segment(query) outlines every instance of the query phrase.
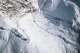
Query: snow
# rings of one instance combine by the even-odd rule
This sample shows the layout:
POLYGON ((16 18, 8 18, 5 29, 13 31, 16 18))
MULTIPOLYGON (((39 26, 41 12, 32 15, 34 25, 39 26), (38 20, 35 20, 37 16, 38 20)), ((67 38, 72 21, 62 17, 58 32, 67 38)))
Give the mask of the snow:
POLYGON ((0 27, 3 27, 4 29, 5 30, 0 29, 0 34, 1 32, 0 38, 1 36, 0 41, 0 53, 78 53, 78 51, 80 47, 79 48, 79 43, 78 41, 79 35, 77 30, 79 29, 79 25, 77 24, 80 24, 79 19, 80 19, 79 14, 79 10, 78 6, 74 3, 70 1, 58 0, 35 0, 37 1, 33 0, 29 0, 31 1, 33 6, 37 9, 39 9, 35 12, 26 13, 23 17, 18 20, 18 22, 15 22, 15 21, 14 17, 13 20, 12 20, 8 18, 0 19, 0 27), (17 36, 17 34, 21 34, 23 36, 17 36), (22 38, 26 38, 27 40, 28 41, 24 41, 24 39, 22 38), (11 31, 12 29, 13 33, 11 31), (14 33, 15 32, 17 33, 14 33))

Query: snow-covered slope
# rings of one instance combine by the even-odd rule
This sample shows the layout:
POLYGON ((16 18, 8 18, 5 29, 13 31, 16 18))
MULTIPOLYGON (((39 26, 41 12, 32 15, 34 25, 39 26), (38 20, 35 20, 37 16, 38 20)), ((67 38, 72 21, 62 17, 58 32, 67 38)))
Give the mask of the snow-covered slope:
MULTIPOLYGON (((79 28, 80 30, 79 25, 80 24, 79 19, 80 19, 79 10, 78 6, 74 3, 70 1, 62 0, 40 0, 36 1, 38 0, 34 1, 36 0, 31 0, 33 6, 37 9, 38 9, 37 11, 28 13, 18 20, 18 22, 19 23, 12 22, 15 20, 11 21, 11 19, 5 18, 4 21, 8 24, 9 32, 7 32, 5 33, 8 33, 7 37, 7 39, 5 34, 4 33, 4 38, 6 38, 7 41, 1 39, 0 43, 1 42, 2 42, 0 46, 0 48, 1 52, 0 53, 75 53, 79 53, 80 48, 79 41, 78 41, 80 37, 79 36, 79 28), (17 36, 17 32, 18 33, 22 34, 22 36, 17 36), (11 28, 15 28, 18 29, 18 32, 14 29, 11 28), (25 39, 26 37, 26 41, 24 41, 25 39), (18 26, 17 28, 17 23, 18 25, 18 26)), ((3 29, 3 32, 6 32, 4 31, 3 29)))

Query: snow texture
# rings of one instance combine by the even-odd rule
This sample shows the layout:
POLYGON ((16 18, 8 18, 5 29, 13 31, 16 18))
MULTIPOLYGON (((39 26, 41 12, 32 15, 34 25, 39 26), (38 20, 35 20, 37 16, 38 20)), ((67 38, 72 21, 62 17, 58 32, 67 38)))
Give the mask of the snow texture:
MULTIPOLYGON (((24 13, 23 14, 25 14, 25 15, 18 19, 17 20, 19 21, 15 22, 15 18, 18 18, 17 17, 15 14, 13 20, 9 18, 6 16, 4 19, 2 18, 3 14, 1 14, 0 25, 0 53, 80 53, 80 40, 79 42, 80 36, 80 16, 79 7, 75 2, 68 0, 28 0, 30 1, 32 6, 37 10, 35 12, 31 11, 27 13, 25 13, 23 11, 25 10, 20 11, 24 13)), ((23 15, 19 13, 19 17, 21 15, 23 15)), ((21 0, 16 0, 19 1, 21 0)), ((25 3, 24 1, 23 3, 25 3)), ((25 9, 24 7, 23 9, 25 9)), ((4 12, 6 12, 5 10, 4 12)), ((11 14, 13 14, 12 12, 11 14)))

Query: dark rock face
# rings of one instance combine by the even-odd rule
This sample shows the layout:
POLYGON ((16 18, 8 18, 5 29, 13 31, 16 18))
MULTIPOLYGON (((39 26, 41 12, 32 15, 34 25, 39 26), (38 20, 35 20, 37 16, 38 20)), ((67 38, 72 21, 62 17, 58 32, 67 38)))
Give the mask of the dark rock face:
POLYGON ((26 13, 28 13, 34 11, 34 7, 33 7, 31 2, 26 0, 0 0, 0 10, 2 13, 3 14, 10 17, 11 19, 11 17, 15 17, 19 18, 25 14, 26 13))

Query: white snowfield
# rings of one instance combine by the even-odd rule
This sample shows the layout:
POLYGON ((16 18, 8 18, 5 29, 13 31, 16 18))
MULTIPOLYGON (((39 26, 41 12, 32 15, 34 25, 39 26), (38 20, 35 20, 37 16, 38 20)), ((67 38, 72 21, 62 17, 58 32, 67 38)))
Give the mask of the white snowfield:
POLYGON ((80 17, 79 13, 79 9, 77 5, 70 1, 62 0, 40 0, 36 1, 34 0, 30 0, 34 3, 33 4, 38 10, 35 12, 28 13, 21 18, 18 23, 17 23, 14 22, 7 18, 4 19, 4 22, 1 18, 0 21, 0 53, 79 53, 80 49, 80 45, 79 44, 80 42, 78 41, 80 37, 79 38, 80 33, 79 35, 79 28, 80 30, 79 26, 80 22, 79 21, 80 17), (18 24, 19 27, 16 27, 17 24, 18 24))

